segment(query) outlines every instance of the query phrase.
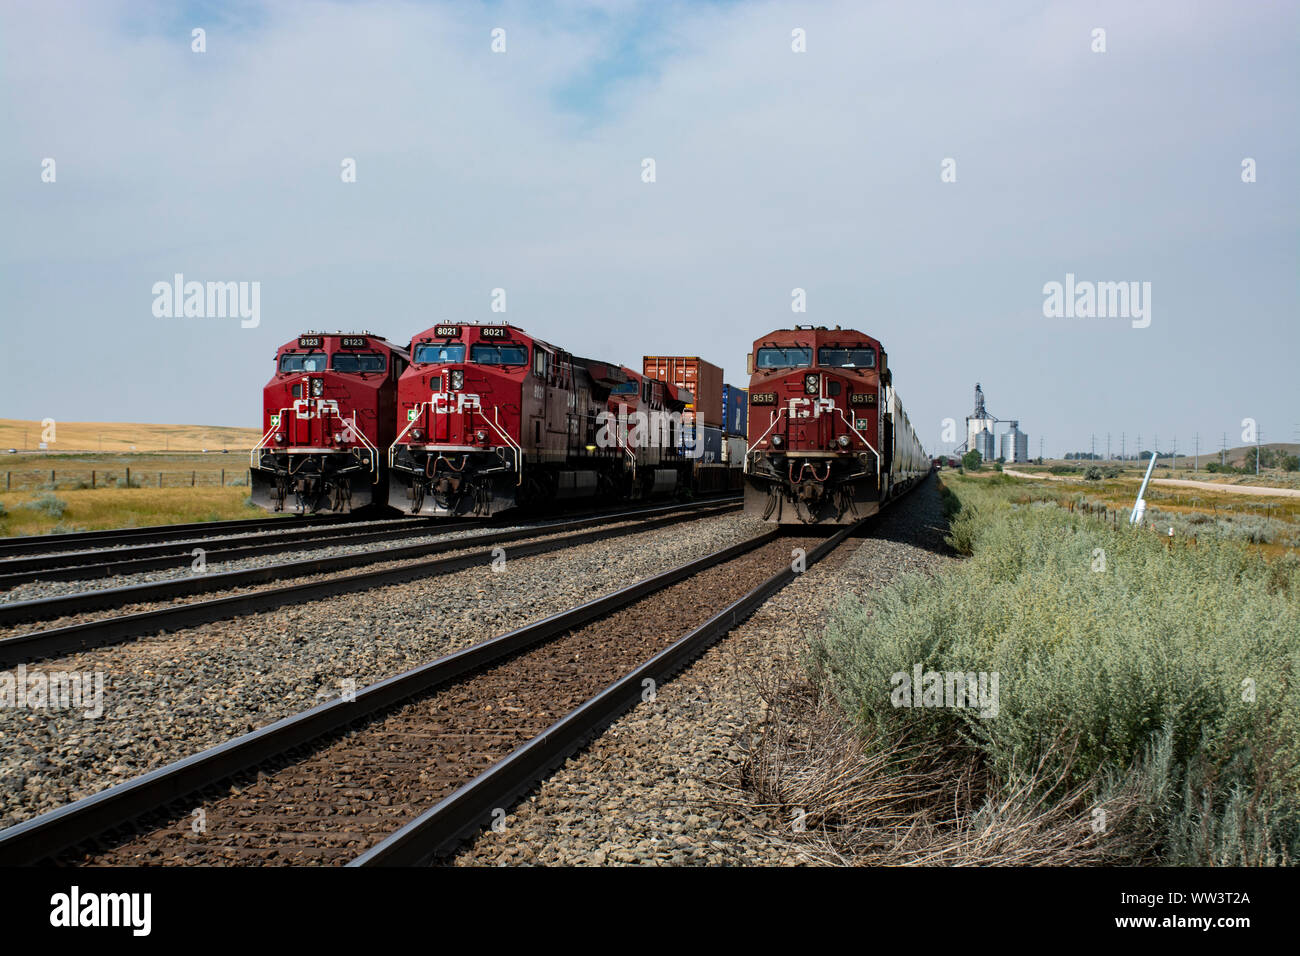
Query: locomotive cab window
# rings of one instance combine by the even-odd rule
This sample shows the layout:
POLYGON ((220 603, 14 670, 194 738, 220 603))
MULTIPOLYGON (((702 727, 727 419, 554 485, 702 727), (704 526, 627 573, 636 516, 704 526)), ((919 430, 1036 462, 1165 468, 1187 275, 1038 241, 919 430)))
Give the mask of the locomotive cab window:
POLYGON ((542 348, 534 348, 534 357, 533 370, 535 375, 540 378, 545 378, 547 373, 547 354, 542 348))
POLYGON ((454 343, 421 343, 416 347, 413 359, 415 363, 421 364, 464 362, 466 345, 454 343))
POLYGON ((485 344, 476 344, 471 347, 470 354, 470 362, 489 365, 527 365, 527 348, 522 346, 485 344))
POLYGON ((824 367, 855 368, 875 368, 875 354, 874 349, 867 347, 828 347, 818 349, 818 365, 824 367))
POLYGON ((299 353, 287 353, 280 356, 279 372, 311 372, 324 371, 326 367, 326 356, 322 353, 305 354, 299 353))
POLYGON ((345 373, 383 372, 385 368, 385 358, 382 354, 370 353, 335 353, 331 359, 331 370, 345 373))
POLYGON ((757 368, 775 368, 808 367, 812 362, 812 349, 799 347, 780 348, 766 347, 757 350, 757 368))
POLYGON ((611 390, 611 395, 636 395, 638 391, 638 386, 636 381, 628 381, 614 386, 611 390))

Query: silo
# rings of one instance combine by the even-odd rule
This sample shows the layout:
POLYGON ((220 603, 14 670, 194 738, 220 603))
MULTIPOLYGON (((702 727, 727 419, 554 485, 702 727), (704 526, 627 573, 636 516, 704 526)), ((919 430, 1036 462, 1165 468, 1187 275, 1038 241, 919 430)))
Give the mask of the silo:
POLYGON ((1019 430, 1017 421, 1010 421, 1009 430, 1001 436, 1000 441, 1001 456, 1007 463, 1023 463, 1028 461, 1028 436, 1019 430))
POLYGON ((980 431, 976 437, 975 449, 979 452, 983 461, 991 461, 996 458, 995 451, 995 436, 991 431, 986 428, 980 431))

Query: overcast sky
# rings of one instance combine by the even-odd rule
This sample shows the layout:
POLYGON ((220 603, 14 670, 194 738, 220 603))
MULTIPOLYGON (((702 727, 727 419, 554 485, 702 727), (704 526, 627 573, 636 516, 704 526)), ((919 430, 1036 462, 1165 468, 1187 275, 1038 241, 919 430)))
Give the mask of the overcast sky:
POLYGON ((207 3, 7 2, 0 12, 0 418, 256 425, 275 348, 305 328, 370 329, 401 341, 440 321, 493 321, 491 290, 506 289, 507 320, 576 353, 638 365, 642 353, 696 353, 725 367, 728 381, 746 386, 745 355, 755 337, 793 322, 857 327, 885 343, 902 399, 928 448, 939 448, 944 417, 963 422, 979 380, 993 415, 1019 419, 1035 455, 1087 448, 1090 436, 1160 436, 1160 448, 1241 444, 1241 419, 1257 419, 1265 440, 1294 440, 1300 425, 1300 272, 1298 119, 1300 6, 1292 2, 942 3, 207 3), (229 318, 155 318, 152 286, 181 272, 187 280, 260 282, 260 326, 229 318), (1044 317, 1044 286, 1076 280, 1151 282, 1150 320, 1044 317), (807 313, 791 313, 792 289, 806 289, 807 313), (192 52, 192 29, 206 30, 206 53, 192 52), (341 181, 344 159, 356 160, 356 183, 341 181), (492 29, 505 29, 505 53, 492 52, 492 29), (1257 182, 1242 182, 1244 159, 1254 159, 1257 182), (805 30, 807 52, 793 52, 793 30, 805 30), (655 160, 655 183, 643 182, 643 159, 655 160), (956 182, 940 179, 947 158, 955 160, 956 182), (44 159, 55 160, 55 182, 42 181, 44 159))

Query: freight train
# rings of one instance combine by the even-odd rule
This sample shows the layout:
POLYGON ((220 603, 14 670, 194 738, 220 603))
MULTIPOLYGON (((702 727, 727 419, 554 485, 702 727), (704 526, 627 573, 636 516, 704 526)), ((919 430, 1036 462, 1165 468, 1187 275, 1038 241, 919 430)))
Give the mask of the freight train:
POLYGON ((410 364, 397 383, 398 432, 387 453, 390 507, 410 514, 488 516, 513 508, 574 499, 629 501, 740 486, 739 468, 719 460, 703 462, 707 435, 691 409, 698 396, 674 383, 606 361, 580 357, 508 324, 444 323, 427 329, 410 341, 410 364))
POLYGON ((293 510, 314 513, 345 513, 388 501, 387 474, 382 455, 396 437, 396 401, 398 382, 410 361, 407 351, 368 331, 356 333, 307 332, 277 349, 275 374, 263 389, 262 437, 250 453, 250 483, 253 502, 269 511, 293 510))
POLYGON ((932 467, 895 391, 885 351, 878 340, 855 330, 807 326, 776 330, 754 341, 747 363, 750 375, 747 453, 744 460, 745 512, 778 523, 850 524, 877 511, 928 474, 932 467))

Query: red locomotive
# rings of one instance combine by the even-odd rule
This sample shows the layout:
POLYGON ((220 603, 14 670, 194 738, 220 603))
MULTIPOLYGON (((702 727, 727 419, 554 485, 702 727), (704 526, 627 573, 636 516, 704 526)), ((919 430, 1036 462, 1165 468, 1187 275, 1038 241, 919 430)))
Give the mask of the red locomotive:
POLYGON ((684 405, 674 389, 614 364, 576 356, 508 324, 447 324, 437 325, 416 336, 411 343, 411 364, 398 383, 399 432, 388 453, 391 507, 414 514, 487 516, 518 506, 576 498, 631 499, 675 493, 690 467, 676 451, 676 434, 665 446, 646 447, 634 424, 619 423, 619 407, 633 408, 647 418, 654 411, 668 419, 684 405))
POLYGON ((769 333, 755 342, 749 358, 749 446, 745 461, 745 511, 776 522, 848 524, 875 512, 929 472, 931 465, 894 389, 885 351, 877 340, 851 329, 798 326, 769 333))
POLYGON ((398 381, 409 362, 408 352, 371 333, 307 332, 277 350, 275 374, 263 391, 263 436, 250 455, 250 479, 253 502, 270 511, 283 511, 292 494, 293 507, 300 512, 346 513, 371 505, 386 505, 389 496, 382 456, 396 436, 396 398, 398 381))

